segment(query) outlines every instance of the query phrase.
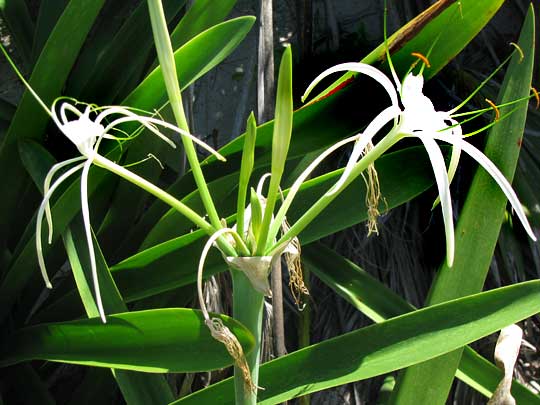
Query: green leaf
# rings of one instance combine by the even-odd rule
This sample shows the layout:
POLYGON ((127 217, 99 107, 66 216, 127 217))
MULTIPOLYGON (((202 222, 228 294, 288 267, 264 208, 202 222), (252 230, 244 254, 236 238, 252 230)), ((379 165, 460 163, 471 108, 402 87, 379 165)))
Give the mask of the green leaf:
MULTIPOLYGON (((224 345, 213 338, 204 322, 204 318, 199 311, 181 308, 168 308, 111 315, 107 317, 107 324, 103 324, 99 318, 86 319, 69 322, 45 324, 34 326, 17 331, 3 342, 0 365, 5 366, 36 359, 102 367, 150 372, 191 372, 212 370, 225 367, 232 364, 232 360, 224 345)), ((243 326, 228 316, 219 316, 237 337, 247 352, 253 348, 253 338, 243 326)))
MULTIPOLYGON (((187 87, 218 64, 236 48, 251 28, 255 20, 254 17, 245 16, 236 18, 217 25, 198 35, 191 40, 174 53, 177 70, 177 76, 181 78, 182 89, 187 87)), ((160 67, 158 67, 148 75, 144 81, 124 100, 122 104, 150 111, 161 108, 167 102, 167 95, 160 67)))
MULTIPOLYGON (((94 287, 88 248, 83 221, 80 217, 74 220, 64 234, 64 243, 79 293, 87 314, 89 318, 99 317, 99 312, 94 295, 94 287)), ((153 374, 142 374, 132 371, 111 369, 113 375, 127 403, 132 404, 161 404, 170 400, 173 395, 163 375, 153 374)), ((105 314, 125 312, 128 310, 110 274, 106 261, 102 254, 98 241, 93 236, 93 243, 95 255, 97 276, 99 281, 100 291, 105 314)))
MULTIPOLYGON (((259 391, 259 403, 265 405, 276 404, 305 394, 387 373, 449 352, 499 330, 503 327, 533 315, 537 312, 540 298, 540 281, 536 280, 470 296, 426 308, 313 345, 262 365, 260 369, 260 385, 266 389, 259 391)), ((229 379, 174 402, 175 405, 196 404, 234 404, 232 380, 229 379)))
POLYGON ((218 2, 211 0, 195 0, 178 25, 171 34, 171 41, 174 49, 178 48, 202 32, 219 23, 228 15, 236 3, 236 0, 221 0, 218 2))
MULTIPOLYGON (((481 168, 475 175, 457 225, 455 234, 456 250, 454 265, 450 269, 444 264, 439 271, 429 293, 427 305, 431 305, 478 292, 482 290, 500 230, 507 202, 503 193, 491 177, 481 168)), ((407 370, 402 373, 394 390, 391 403, 410 404, 422 403, 441 404, 445 402, 462 353, 462 348, 453 353, 407 370), (427 390, 417 382, 429 380, 431 389, 427 390)), ((526 119, 527 105, 525 100, 510 117, 494 126, 490 132, 484 154, 493 161, 510 181, 513 177, 520 149, 519 145, 526 119)), ((516 53, 509 66, 499 95, 498 104, 529 96, 534 57, 534 13, 531 7, 525 21, 518 44, 525 53, 523 61, 520 61, 520 55, 516 53)), ((502 115, 515 107, 500 108, 502 115)))
POLYGON ((283 174, 288 154, 292 132, 293 108, 292 79, 292 54, 291 47, 288 45, 283 53, 280 65, 276 94, 275 115, 272 139, 271 168, 271 173, 270 182, 266 199, 266 204, 260 230, 260 235, 257 236, 257 242, 256 255, 261 256, 265 254, 268 240, 273 241, 274 235, 268 233, 274 213, 274 209, 280 190, 281 178, 283 174))
MULTIPOLYGON (((37 61, 30 77, 29 83, 46 104, 50 105, 53 100, 60 95, 66 79, 76 59, 80 49, 105 0, 88 1, 84 0, 71 0, 55 27, 37 61)), ((21 194, 28 183, 28 178, 17 152, 17 141, 23 137, 37 140, 41 140, 44 130, 49 119, 47 114, 34 99, 30 92, 25 91, 9 128, 3 139, 0 149, 0 194, 11 197, 2 199, 0 203, 0 229, 9 230, 13 217, 13 212, 18 211, 18 217, 27 221, 32 215, 28 212, 17 210, 21 194)), ((0 242, 2 247, 9 235, 3 232, 0 242)))
POLYGON ((32 61, 35 62, 42 50, 46 42, 54 28, 57 22, 69 1, 70 0, 50 0, 46 2, 42 2, 39 6, 39 11, 37 19, 32 50, 32 61))
MULTIPOLYGON (((109 45, 102 49, 92 71, 83 83, 86 83, 79 96, 82 100, 92 100, 99 99, 101 103, 108 104, 112 103, 118 93, 124 86, 128 79, 144 65, 145 61, 153 47, 152 32, 149 22, 148 6, 146 1, 142 1, 125 22, 113 38, 109 40, 109 45), (133 44, 138 44, 134 48, 133 44)), ((172 20, 179 12, 185 4, 185 0, 163 0, 163 7, 168 20, 172 20)))
MULTIPOLYGON (((377 323, 393 317, 414 311, 416 308, 359 267, 329 248, 318 243, 305 247, 302 251, 303 262, 306 268, 356 308, 377 323)), ((460 362, 456 376, 484 395, 489 397, 494 392, 502 377, 502 371, 481 356, 476 353, 469 347, 465 347, 464 354, 460 362)), ((534 394, 518 382, 514 380, 512 392, 517 403, 540 404, 540 397, 534 394)))

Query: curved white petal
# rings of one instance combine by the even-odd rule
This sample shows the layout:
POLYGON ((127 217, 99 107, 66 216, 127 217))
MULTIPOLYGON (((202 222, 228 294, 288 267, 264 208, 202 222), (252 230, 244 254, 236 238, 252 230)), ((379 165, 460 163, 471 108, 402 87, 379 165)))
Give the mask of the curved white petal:
MULTIPOLYGON (((449 182, 451 183, 455 175, 459 162, 461 154, 461 149, 459 145, 455 144, 452 148, 451 159, 449 164, 448 171, 449 182)), ((451 133, 451 136, 457 139, 462 139, 462 129, 458 122, 451 118, 447 118, 454 127, 450 129, 451 133)))
MULTIPOLYGON (((69 159, 65 161, 54 164, 49 171, 46 176, 44 182, 44 187, 43 194, 45 195, 48 193, 52 179, 57 172, 64 167, 76 162, 86 159, 83 155, 75 158, 69 159)), ((51 244, 52 243, 53 229, 52 217, 50 209, 50 205, 48 200, 45 207, 45 214, 48 226, 48 243, 51 244)))
POLYGON ((441 204, 446 238, 447 262, 448 266, 452 267, 454 259, 455 242, 454 239, 454 229, 451 198, 449 186, 449 182, 444 158, 439 147, 433 138, 433 134, 427 134, 419 132, 414 134, 422 141, 427 152, 434 172, 441 204))
MULTIPOLYGON (((49 205, 50 198, 57 188, 70 176, 83 167, 86 163, 81 163, 67 171, 59 177, 45 194, 38 210, 36 221, 36 231, 35 235, 36 249, 39 267, 47 288, 52 288, 47 272, 43 254, 41 233, 42 229, 42 222, 45 211, 49 205)), ((52 219, 50 225, 52 228, 52 219)))
POLYGON ((344 170, 340 178, 326 194, 327 195, 331 195, 337 192, 345 183, 348 179, 354 167, 360 158, 366 147, 375 135, 390 121, 396 117, 401 113, 401 109, 391 106, 384 110, 372 121, 361 135, 359 135, 359 139, 356 144, 344 170))
POLYGON ((83 222, 85 230, 85 234, 87 243, 93 281, 95 294, 97 308, 103 323, 106 323, 106 319, 101 297, 95 256, 95 252, 93 243, 89 211, 88 202, 88 195, 87 191, 88 183, 88 176, 89 170, 92 164, 92 160, 88 159, 84 164, 83 171, 81 175, 81 210, 83 218, 83 222))
POLYGON ((262 197, 264 185, 267 179, 271 178, 271 173, 265 173, 259 180, 257 184, 256 191, 257 194, 262 197))
POLYGON ((209 251, 216 241, 223 235, 227 233, 236 233, 233 229, 229 228, 222 228, 211 235, 209 239, 206 243, 201 254, 198 266, 197 275, 197 290, 200 308, 206 321, 210 320, 210 318, 206 306, 203 294, 202 284, 204 267, 207 255, 209 251))
POLYGON ((84 114, 80 111, 74 106, 64 101, 60 107, 60 115, 62 119, 63 122, 65 123, 69 122, 66 115, 66 110, 68 110, 78 116, 76 117, 80 117, 84 114))
POLYGON ((440 133, 436 133, 434 138, 456 145, 468 154, 480 164, 492 177, 495 180, 510 202, 522 224, 532 240, 536 241, 536 237, 531 227, 521 204, 516 194, 508 181, 493 162, 486 157, 482 152, 472 145, 461 139, 440 133))
POLYGON ((366 75, 372 78, 382 85, 390 97, 392 105, 399 108, 398 96, 393 84, 389 78, 381 71, 367 64, 356 62, 349 62, 336 65, 324 71, 315 78, 308 87, 302 97, 302 102, 306 99, 315 86, 326 77, 334 73, 346 71, 352 71, 366 75))
POLYGON ((188 138, 205 150, 215 156, 218 160, 225 161, 227 160, 218 152, 207 144, 191 134, 169 123, 150 117, 139 116, 134 114, 130 116, 119 118, 113 121, 105 128, 105 132, 108 132, 111 128, 120 123, 134 121, 141 123, 146 128, 152 132, 170 145, 171 147, 176 148, 176 146, 173 142, 153 126, 156 125, 169 129, 184 137, 188 138))

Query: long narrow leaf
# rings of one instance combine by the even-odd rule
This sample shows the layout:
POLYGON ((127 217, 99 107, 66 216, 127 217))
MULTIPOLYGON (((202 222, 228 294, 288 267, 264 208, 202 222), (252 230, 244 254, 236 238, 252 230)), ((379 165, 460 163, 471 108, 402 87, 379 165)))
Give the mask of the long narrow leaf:
MULTIPOLYGON (((108 316, 108 324, 103 324, 99 318, 95 318, 62 323, 38 325, 16 332, 3 343, 0 364, 4 366, 30 360, 37 359, 103 367, 150 372, 189 372, 210 370, 226 367, 232 363, 231 357, 224 346, 213 338, 204 322, 204 318, 199 311, 179 308, 172 308, 125 313, 108 316)), ((248 352, 253 346, 253 338, 245 328, 231 318, 224 316, 220 316, 224 323, 237 337, 248 352)))
MULTIPOLYGON (((387 373, 437 356, 463 346, 513 323, 533 315, 537 312, 540 298, 540 281, 531 281, 455 300, 423 309, 319 343, 264 364, 260 368, 260 385, 266 389, 259 392, 259 403, 265 405, 276 404, 305 394, 387 373)), ((229 379, 177 401, 173 404, 234 404, 233 382, 229 379)))
MULTIPOLYGON (((390 318, 416 310, 416 308, 363 270, 331 249, 321 244, 315 244, 302 249, 303 261, 307 269, 369 318, 378 323, 390 318)), ((466 346, 456 376, 486 396, 491 396, 502 378, 502 371, 466 346)), ((540 397, 534 394, 516 381, 513 381, 512 394, 518 403, 540 404, 540 397)))

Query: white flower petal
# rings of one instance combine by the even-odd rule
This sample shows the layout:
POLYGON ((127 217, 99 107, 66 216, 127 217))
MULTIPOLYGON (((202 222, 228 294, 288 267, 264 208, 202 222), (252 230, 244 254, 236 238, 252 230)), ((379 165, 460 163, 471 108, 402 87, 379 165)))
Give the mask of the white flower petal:
POLYGON ((536 237, 530 225, 523 208, 516 194, 508 181, 493 162, 488 158, 479 150, 475 147, 462 139, 457 138, 441 133, 435 133, 434 138, 450 143, 459 147, 479 163, 492 177, 495 180, 510 202, 522 224, 532 240, 536 241, 536 237))
MULTIPOLYGON (((52 288, 47 272, 43 254, 41 233, 44 214, 49 204, 50 198, 55 191, 67 178, 83 167, 85 163, 81 163, 67 171, 59 177, 45 194, 38 210, 36 221, 36 231, 35 235, 36 249, 39 267, 47 288, 52 288)), ((51 225, 52 227, 52 220, 51 225)))
POLYGON ((366 75, 372 78, 382 85, 391 99, 392 106, 399 107, 398 96, 393 84, 385 74, 379 70, 367 64, 355 62, 349 62, 336 65, 326 70, 317 76, 310 84, 302 97, 302 102, 306 99, 315 86, 326 77, 334 73, 346 71, 352 71, 366 75))
POLYGON ((203 280, 203 274, 205 262, 210 249, 213 247, 215 242, 223 235, 227 233, 235 233, 234 229, 228 228, 222 228, 214 233, 209 239, 206 243, 201 253, 198 266, 197 275, 197 289, 199 302, 201 309, 202 313, 206 320, 210 319, 206 306, 203 293, 203 288, 202 284, 203 280))
POLYGON ((93 161, 89 159, 84 164, 83 171, 81 175, 81 208, 89 256, 95 295, 97 308, 103 323, 106 323, 106 318, 101 296, 96 263, 94 246, 93 245, 90 217, 89 213, 87 189, 88 185, 88 173, 93 161))
POLYGON ((422 141, 427 152, 434 172, 440 198, 446 237, 447 263, 449 267, 453 266, 455 245, 454 236, 454 229, 451 198, 449 186, 449 182, 444 158, 439 147, 432 137, 434 135, 419 132, 414 134, 422 141))
MULTIPOLYGON (((46 176, 44 182, 44 187, 43 194, 45 195, 48 193, 52 179, 57 172, 64 167, 76 162, 87 159, 84 156, 80 156, 75 158, 69 159, 65 161, 54 164, 49 171, 46 176)), ((53 230, 53 226, 51 213, 48 199, 45 208, 45 214, 48 226, 48 243, 50 244, 52 242, 53 230)))

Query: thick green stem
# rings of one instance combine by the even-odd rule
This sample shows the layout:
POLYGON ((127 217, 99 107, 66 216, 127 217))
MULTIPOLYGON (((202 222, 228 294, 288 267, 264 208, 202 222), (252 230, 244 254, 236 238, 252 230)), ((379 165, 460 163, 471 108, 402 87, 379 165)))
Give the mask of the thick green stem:
MULTIPOLYGON (((162 5, 161 0, 148 0, 149 11, 156 49, 169 99, 178 127, 183 130, 189 132, 189 127, 185 114, 182 101, 179 83, 177 78, 175 61, 172 47, 162 5)), ((187 158, 189 163, 202 200, 212 225, 217 229, 222 229, 219 217, 200 166, 195 148, 192 141, 186 137, 181 137, 187 158)))
MULTIPOLYGON (((231 269, 233 284, 233 315, 235 319, 241 322, 244 326, 248 328, 255 338, 255 347, 250 353, 245 356, 251 373, 251 377, 254 385, 258 384, 260 349, 262 338, 262 327, 263 307, 264 299, 263 295, 255 290, 246 276, 240 271, 231 269)), ((243 375, 241 371, 235 367, 235 383, 236 405, 255 405, 257 398, 256 392, 246 392, 243 375)))

